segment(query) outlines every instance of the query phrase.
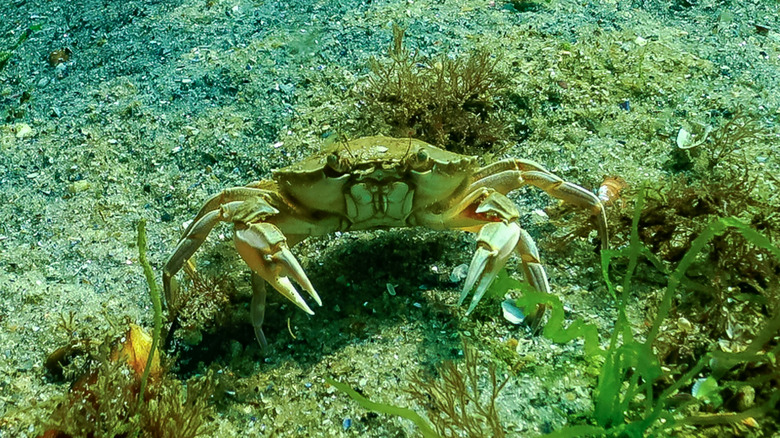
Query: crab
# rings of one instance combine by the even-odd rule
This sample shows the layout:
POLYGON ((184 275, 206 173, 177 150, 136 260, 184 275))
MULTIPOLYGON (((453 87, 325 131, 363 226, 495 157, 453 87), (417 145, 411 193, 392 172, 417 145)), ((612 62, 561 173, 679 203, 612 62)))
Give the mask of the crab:
POLYGON ((465 315, 472 312, 513 252, 519 256, 526 280, 538 291, 549 293, 548 279, 533 238, 518 224, 519 210, 506 194, 525 185, 534 186, 563 201, 590 211, 595 220, 603 248, 607 247, 607 227, 604 206, 597 196, 580 186, 564 181, 533 161, 509 158, 481 167, 476 157, 449 152, 416 139, 373 136, 338 144, 290 166, 273 172, 272 179, 254 182, 244 187, 228 188, 208 199, 183 234, 164 268, 163 282, 166 299, 170 302, 175 286, 174 277, 203 243, 214 226, 220 222, 233 222, 235 247, 252 272, 252 297, 250 315, 256 338, 263 347, 267 344, 262 328, 265 310, 266 282, 307 314, 315 314, 293 284, 291 278, 320 306, 322 301, 290 248, 308 237, 348 231, 420 226, 438 230, 459 229, 477 233, 477 248, 470 263, 459 301, 460 306, 473 289, 474 294, 465 315))

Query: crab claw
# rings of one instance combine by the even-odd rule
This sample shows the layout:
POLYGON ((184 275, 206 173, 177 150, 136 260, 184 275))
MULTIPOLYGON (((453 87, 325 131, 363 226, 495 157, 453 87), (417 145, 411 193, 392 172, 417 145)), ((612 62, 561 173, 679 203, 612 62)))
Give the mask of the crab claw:
POLYGON ((314 313, 295 288, 288 277, 292 277, 321 307, 322 304, 320 298, 300 265, 287 246, 285 237, 275 225, 267 223, 255 223, 242 228, 237 228, 234 234, 235 245, 239 253, 250 268, 272 286, 280 293, 308 314, 314 313))
POLYGON ((470 314, 479 302, 501 269, 505 264, 518 243, 521 233, 521 228, 514 222, 507 223, 501 222, 487 223, 482 227, 477 237, 478 246, 470 265, 458 305, 462 304, 470 291, 476 286, 475 292, 466 314, 470 314))

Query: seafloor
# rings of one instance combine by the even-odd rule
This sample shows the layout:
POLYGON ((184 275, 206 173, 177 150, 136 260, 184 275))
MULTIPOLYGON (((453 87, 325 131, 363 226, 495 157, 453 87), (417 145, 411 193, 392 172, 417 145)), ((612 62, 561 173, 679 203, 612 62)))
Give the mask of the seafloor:
MULTIPOLYGON (((569 181, 595 190, 605 175, 621 175, 633 188, 668 177, 680 127, 707 123, 723 108, 760 114, 766 122, 765 141, 747 154, 769 174, 780 175, 777 128, 780 101, 780 8, 776 1, 501 1, 469 0, 347 1, 173 0, 79 1, 3 0, 0 6, 0 52, 7 54, 0 76, 0 437, 33 437, 42 434, 54 405, 74 378, 54 379, 43 365, 47 356, 76 337, 95 342, 122 332, 129 322, 151 327, 152 310, 135 243, 138 219, 148 220, 148 255, 158 277, 185 224, 212 193, 262 178, 318 149, 327 141, 393 132, 363 101, 371 57, 386 61, 394 23, 406 28, 405 45, 423 60, 464 57, 477 47, 491 52, 508 83, 501 116, 511 127, 482 160, 509 156, 533 159, 569 181)), ((196 259, 200 270, 231 284, 234 317, 221 318, 223 324, 179 335, 172 372, 182 380, 211 372, 220 378, 207 423, 216 427, 213 436, 414 436, 419 433, 407 419, 369 413, 323 380, 327 377, 350 384, 371 399, 424 411, 406 391, 413 375, 433 376, 444 360, 459 360, 463 339, 478 352, 483 370, 493 363, 508 382, 496 401, 503 428, 509 436, 537 436, 583 420, 592 411, 597 369, 583 355, 581 340, 557 344, 503 319, 498 299, 484 301, 473 316, 455 305, 461 290, 452 270, 471 259, 475 239, 465 233, 410 229, 340 234, 311 239, 293 248, 325 302, 312 317, 273 296, 266 329, 271 348, 259 351, 245 312, 250 288, 247 270, 232 248, 229 226, 215 231, 196 259)), ((567 321, 582 317, 598 326, 604 343, 618 313, 601 277, 599 259, 588 236, 574 239, 564 248, 550 249, 565 233, 551 226, 542 210, 553 202, 537 189, 522 189, 511 196, 523 210, 521 221, 538 240, 553 289, 565 304, 567 321)), ((628 307, 629 318, 640 332, 658 298, 658 283, 637 284, 628 307)), ((757 190, 777 191, 776 177, 757 190)), ((513 274, 519 266, 513 258, 508 267, 513 274)))

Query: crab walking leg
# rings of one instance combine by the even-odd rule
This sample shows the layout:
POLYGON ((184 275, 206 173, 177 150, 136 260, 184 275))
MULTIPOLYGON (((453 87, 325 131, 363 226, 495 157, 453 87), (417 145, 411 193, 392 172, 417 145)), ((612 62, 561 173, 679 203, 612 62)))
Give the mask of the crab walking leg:
POLYGON ((596 195, 580 186, 563 180, 540 165, 530 160, 508 159, 491 164, 479 170, 475 175, 476 179, 469 187, 469 191, 477 190, 486 187, 492 188, 503 194, 505 194, 526 184, 535 186, 552 196, 563 201, 589 210, 595 219, 601 241, 602 248, 606 249, 608 245, 608 237, 606 219, 606 212, 603 205, 596 195))
POLYGON ((540 256, 534 240, 526 230, 520 228, 520 238, 515 249, 522 262, 525 276, 527 280, 538 292, 549 293, 550 289, 546 272, 541 262, 540 256))
POLYGON ((173 292, 173 278, 178 272, 186 261, 195 253, 205 240, 215 225, 221 221, 226 221, 225 213, 231 211, 242 202, 240 201, 235 201, 207 211, 202 211, 198 216, 197 220, 190 225, 178 244, 173 254, 167 261, 163 271, 163 279, 164 293, 167 305, 171 307, 171 303, 173 292))
POLYGON ((300 265, 288 248, 285 236, 274 224, 262 223, 244 224, 241 228, 237 223, 234 235, 235 245, 240 255, 252 270, 270 284, 280 293, 308 314, 314 313, 309 307, 293 285, 288 277, 292 277, 321 307, 322 304, 320 298, 300 265))
POLYGON ((264 320, 266 297, 266 293, 265 280, 254 272, 252 272, 252 277, 251 277, 253 293, 250 306, 250 317, 256 338, 262 350, 265 350, 268 346, 266 338, 263 332, 262 327, 264 320))
POLYGON ((608 248, 608 238, 606 212, 603 205, 596 195, 580 186, 565 181, 553 174, 543 171, 530 171, 522 173, 522 177, 526 182, 543 190, 552 196, 582 208, 588 208, 596 221, 599 235, 601 238, 601 247, 604 249, 608 248))

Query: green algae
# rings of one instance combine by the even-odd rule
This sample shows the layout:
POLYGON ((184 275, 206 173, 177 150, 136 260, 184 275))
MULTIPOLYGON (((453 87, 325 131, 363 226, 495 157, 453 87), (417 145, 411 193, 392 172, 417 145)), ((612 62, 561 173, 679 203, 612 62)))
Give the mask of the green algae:
MULTIPOLYGON (((748 363, 760 363, 773 358, 757 354, 766 349, 771 339, 780 329, 780 309, 774 309, 774 315, 766 320, 746 350, 741 353, 709 352, 703 355, 691 369, 680 377, 666 376, 674 382, 654 397, 654 386, 659 378, 668 374, 662 367, 663 362, 652 349, 669 314, 674 296, 685 279, 685 275, 707 244, 730 229, 736 230, 751 243, 770 252, 780 262, 780 249, 764 236, 736 218, 721 218, 711 222, 693 242, 690 249, 673 271, 666 271, 667 285, 649 332, 645 336, 644 342, 638 340, 625 314, 631 288, 631 278, 640 255, 647 255, 656 267, 662 265, 639 241, 637 227, 644 198, 640 192, 635 211, 630 244, 623 250, 604 254, 604 281, 610 284, 608 272, 609 260, 616 255, 628 257, 629 262, 618 304, 619 316, 612 333, 609 347, 605 350, 594 349, 595 326, 576 320, 564 331, 561 326, 563 320, 551 318, 548 324, 556 327, 544 330, 544 335, 555 342, 564 342, 580 335, 585 338, 585 354, 592 357, 597 355, 605 357, 594 393, 594 419, 598 426, 573 426, 564 428, 551 435, 563 437, 584 436, 645 436, 650 431, 667 431, 684 424, 704 424, 704 417, 675 415, 675 409, 669 409, 671 398, 684 386, 690 384, 697 375, 709 366, 711 370, 710 378, 715 382, 736 365, 748 363), (644 406, 633 405, 638 394, 646 394, 644 406)), ((779 397, 774 393, 761 407, 751 410, 750 415, 762 416, 775 409, 779 397)), ((723 414, 716 422, 713 418, 710 424, 734 424, 745 419, 746 415, 723 414)), ((562 312, 562 306, 558 300, 551 300, 547 303, 553 308, 553 314, 562 312)), ((521 297, 517 305, 525 303, 521 297)))
POLYGON ((326 377, 325 381, 347 395, 358 403, 365 409, 383 414, 399 416, 413 422, 418 428, 424 437, 429 438, 435 438, 440 436, 431 428, 430 423, 414 411, 410 409, 372 401, 363 396, 346 384, 338 382, 326 377))
POLYGON ((497 410, 496 400, 509 379, 498 381, 496 364, 490 364, 487 369, 489 389, 482 388, 483 369, 479 367, 477 352, 464 341, 463 346, 463 359, 457 362, 447 361, 437 367, 438 378, 424 377, 418 374, 412 378, 406 391, 419 404, 425 407, 427 419, 419 415, 412 409, 371 401, 353 389, 349 385, 337 382, 330 378, 325 378, 326 382, 346 394, 365 409, 379 413, 401 417, 412 421, 425 438, 452 437, 457 436, 503 438, 506 434, 497 410))
MULTIPOLYGON (((151 266, 148 261, 146 255, 147 246, 146 241, 146 220, 142 218, 139 222, 137 228, 138 235, 137 240, 139 255, 139 261, 142 267, 149 289, 150 299, 152 303, 153 313, 153 338, 148 358, 141 380, 139 393, 144 395, 155 354, 159 354, 158 349, 160 342, 162 327, 162 306, 160 293, 151 266)), ((138 397, 138 405, 142 404, 144 399, 143 397, 138 397)))

